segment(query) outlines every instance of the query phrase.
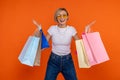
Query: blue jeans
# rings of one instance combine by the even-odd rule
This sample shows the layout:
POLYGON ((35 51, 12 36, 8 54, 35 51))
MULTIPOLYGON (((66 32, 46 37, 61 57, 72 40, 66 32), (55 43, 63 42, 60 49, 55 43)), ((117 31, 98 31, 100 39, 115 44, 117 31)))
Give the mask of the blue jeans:
POLYGON ((46 80, 56 80, 57 76, 60 72, 62 73, 65 79, 66 80, 77 80, 76 74, 73 62, 71 54, 63 56, 61 56, 57 55, 52 52, 49 59, 46 72, 45 79, 46 80))

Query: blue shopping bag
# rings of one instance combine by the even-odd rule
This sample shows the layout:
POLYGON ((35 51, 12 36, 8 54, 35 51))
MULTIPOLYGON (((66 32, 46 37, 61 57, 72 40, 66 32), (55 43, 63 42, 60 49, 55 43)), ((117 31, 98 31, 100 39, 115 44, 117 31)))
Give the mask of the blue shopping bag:
POLYGON ((49 46, 49 44, 42 30, 43 29, 40 30, 41 34, 41 49, 48 48, 49 46))
POLYGON ((31 36, 30 36, 27 41, 20 54, 18 58, 21 63, 26 65, 33 66, 34 66, 34 63, 37 52, 38 47, 40 39, 39 37, 31 36))

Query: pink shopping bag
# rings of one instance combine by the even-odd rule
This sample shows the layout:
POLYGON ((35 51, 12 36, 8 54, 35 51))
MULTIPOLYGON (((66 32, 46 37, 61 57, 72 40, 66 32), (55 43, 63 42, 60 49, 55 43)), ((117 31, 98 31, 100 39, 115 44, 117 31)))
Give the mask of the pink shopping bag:
POLYGON ((89 62, 91 66, 93 65, 100 64, 101 63, 109 60, 109 58, 107 54, 106 50, 100 36, 99 32, 94 32, 92 33, 86 33, 82 35, 83 41, 85 48, 88 58, 89 62))

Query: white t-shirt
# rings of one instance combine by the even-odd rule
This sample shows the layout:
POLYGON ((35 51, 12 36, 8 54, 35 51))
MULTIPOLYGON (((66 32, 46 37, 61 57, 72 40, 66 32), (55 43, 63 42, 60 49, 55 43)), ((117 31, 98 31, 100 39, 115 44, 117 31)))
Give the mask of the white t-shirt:
POLYGON ((56 25, 51 26, 48 30, 48 32, 51 36, 52 40, 52 52, 58 55, 66 55, 70 53, 71 52, 70 48, 72 37, 77 33, 75 28, 71 26, 68 26, 64 28, 61 28, 56 25))

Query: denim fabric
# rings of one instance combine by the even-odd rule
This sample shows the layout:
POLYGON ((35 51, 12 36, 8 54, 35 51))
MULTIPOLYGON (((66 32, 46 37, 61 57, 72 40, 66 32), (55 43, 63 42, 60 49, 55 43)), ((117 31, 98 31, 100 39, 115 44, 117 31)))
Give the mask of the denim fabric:
POLYGON ((48 63, 45 77, 45 80, 56 80, 57 76, 60 72, 62 73, 65 79, 66 80, 77 80, 76 74, 73 62, 71 54, 63 56, 60 56, 53 53, 51 53, 48 63))

